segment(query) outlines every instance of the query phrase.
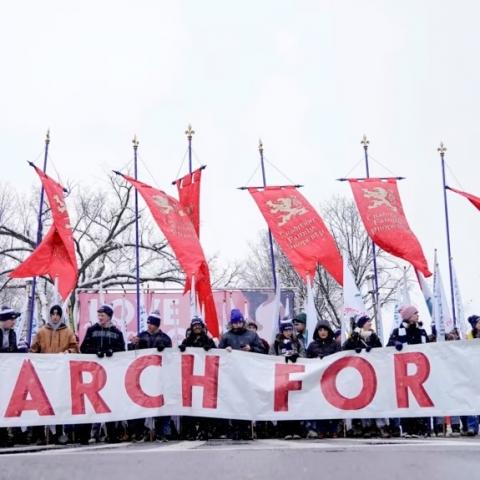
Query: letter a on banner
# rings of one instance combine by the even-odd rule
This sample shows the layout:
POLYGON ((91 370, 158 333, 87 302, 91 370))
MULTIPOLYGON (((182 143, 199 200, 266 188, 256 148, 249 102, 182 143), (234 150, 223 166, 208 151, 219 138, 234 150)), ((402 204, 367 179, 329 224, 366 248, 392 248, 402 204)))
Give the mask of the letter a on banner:
POLYGON ((31 164, 39 176, 47 195, 53 218, 53 224, 41 243, 28 258, 8 275, 12 278, 23 278, 48 274, 53 279, 58 279, 58 291, 64 301, 75 287, 78 273, 72 230, 65 202, 63 187, 48 176, 41 170, 31 164))
POLYGON ((411 230, 406 219, 399 194, 396 179, 386 179, 370 178, 361 180, 355 179, 349 180, 358 210, 368 234, 375 244, 387 252, 409 262, 427 277, 433 275, 430 271, 419 241, 411 230))
POLYGON ((321 218, 311 205, 294 186, 269 186, 262 188, 248 188, 265 219, 277 243, 298 274, 306 281, 307 277, 314 278, 317 263, 322 265, 341 286, 343 284, 342 273, 342 259, 337 248, 335 241, 321 218))

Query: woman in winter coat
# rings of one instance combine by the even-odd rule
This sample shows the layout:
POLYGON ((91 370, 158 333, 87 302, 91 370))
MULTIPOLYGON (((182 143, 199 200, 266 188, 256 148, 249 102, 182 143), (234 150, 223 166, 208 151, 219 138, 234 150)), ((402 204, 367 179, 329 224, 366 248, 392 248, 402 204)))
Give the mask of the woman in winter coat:
MULTIPOLYGON (((286 363, 290 362, 295 363, 299 357, 305 357, 305 350, 303 344, 295 336, 293 323, 289 319, 281 322, 280 324, 279 333, 270 348, 269 355, 283 356, 286 363)), ((303 428, 301 422, 296 420, 277 421, 278 434, 286 440, 297 439, 301 439, 303 432, 303 428)))
MULTIPOLYGON (((308 358, 318 358, 322 359, 326 356, 333 354, 341 350, 341 347, 335 339, 334 333, 328 322, 321 320, 317 325, 313 334, 313 341, 309 344, 306 352, 308 358)), ((309 430, 307 436, 309 438, 325 438, 325 436, 336 438, 338 434, 339 420, 318 420, 318 421, 309 421, 309 430)))

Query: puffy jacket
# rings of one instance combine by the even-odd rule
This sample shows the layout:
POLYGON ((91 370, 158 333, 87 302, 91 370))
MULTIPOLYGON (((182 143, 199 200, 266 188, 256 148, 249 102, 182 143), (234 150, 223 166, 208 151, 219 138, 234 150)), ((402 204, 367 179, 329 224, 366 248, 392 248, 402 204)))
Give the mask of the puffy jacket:
POLYGON ((140 333, 138 337, 139 338, 138 349, 156 348, 159 347, 168 348, 172 347, 172 342, 169 336, 159 329, 155 333, 151 333, 147 330, 140 333))
POLYGON ((328 322, 321 321, 317 325, 314 331, 313 337, 313 341, 309 344, 306 352, 308 358, 322 358, 340 351, 341 348, 335 340, 333 331, 330 326, 328 322), (318 331, 320 328, 324 328, 328 330, 328 335, 324 340, 319 337, 318 331))
POLYGON ((253 331, 243 328, 236 330, 231 330, 222 335, 218 348, 224 349, 225 348, 230 347, 235 350, 240 350, 245 345, 249 345, 252 351, 258 353, 265 353, 263 345, 258 335, 253 331))
POLYGON ((0 353, 14 353, 18 352, 17 342, 16 335, 15 331, 13 329, 7 330, 0 329, 0 353), (3 336, 6 332, 7 333, 9 337, 9 346, 6 348, 3 347, 3 336))
POLYGON ((70 353, 78 353, 79 351, 78 343, 74 333, 71 328, 64 324, 61 324, 56 330, 52 328, 50 324, 47 324, 38 331, 33 341, 30 351, 34 353, 62 353, 66 351, 70 353))
POLYGON ((382 347, 382 344, 377 334, 371 330, 368 332, 371 332, 370 335, 362 335, 362 332, 356 331, 356 328, 352 333, 352 334, 344 343, 342 347, 343 350, 351 350, 368 348, 375 348, 382 347))
POLYGON ((402 322, 401 326, 393 330, 388 342, 387 346, 394 346, 398 343, 411 345, 418 344, 428 343, 429 341, 427 333, 424 329, 419 327, 417 323, 411 324, 407 322, 402 322))
POLYGON ((104 328, 98 323, 88 328, 84 339, 80 347, 81 353, 87 353, 91 354, 99 352, 105 352, 110 349, 114 352, 124 351, 125 347, 124 338, 122 333, 119 329, 112 325, 108 327, 104 328))

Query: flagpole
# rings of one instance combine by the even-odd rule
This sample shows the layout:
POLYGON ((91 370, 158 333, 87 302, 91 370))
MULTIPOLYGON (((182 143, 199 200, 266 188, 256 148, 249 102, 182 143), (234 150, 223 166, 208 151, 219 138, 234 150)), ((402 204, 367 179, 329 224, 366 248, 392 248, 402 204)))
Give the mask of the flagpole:
MULTIPOLYGON (((139 333, 140 325, 140 262, 139 239, 139 217, 138 196, 138 192, 135 188, 135 243, 136 265, 136 303, 137 333, 139 333)), ((136 181, 138 178, 138 156, 137 152, 139 143, 135 134, 133 141, 134 157, 134 177, 136 181)))
POLYGON ((449 271, 450 287, 452 310, 454 325, 456 328, 457 324, 456 317, 455 298, 453 284, 453 273, 452 264, 451 245, 450 234, 449 219, 447 197, 447 190, 445 170, 445 153, 447 150, 442 141, 437 149, 440 154, 442 171, 443 194, 444 200, 445 223, 446 227, 447 248, 448 258, 449 271))
MULTIPOLYGON (((32 344, 31 343, 32 331, 33 319, 35 307, 36 279, 36 277, 33 277, 30 304, 30 311, 27 337, 28 345, 32 344)), ((42 183, 40 195, 40 200, 38 216, 37 234, 36 247, 39 245, 42 239, 43 231, 42 214, 44 199, 44 188, 42 183)), ((45 173, 47 168, 48 154, 50 139, 49 129, 46 134, 45 140, 44 155, 43 172, 45 173)))
POLYGON ((188 148, 189 168, 189 172, 191 175, 192 171, 192 138, 195 133, 190 124, 189 124, 185 133, 187 135, 188 143, 188 148))
MULTIPOLYGON (((276 289, 277 283, 276 271, 275 260, 274 255, 273 240, 270 228, 269 227, 268 232, 270 250, 271 264, 274 290, 276 289)), ((264 189, 267 185, 266 182, 266 178, 264 161, 263 148, 263 144, 261 140, 259 140, 259 150, 261 163, 262 175, 263 185, 264 189)))
MULTIPOLYGON (((377 325, 377 331, 379 328, 378 311, 380 307, 379 304, 379 298, 378 275, 378 271, 376 257, 376 246, 372 239, 371 243, 372 247, 373 262, 374 276, 374 294, 375 310, 377 325)), ((370 178, 369 163, 368 151, 369 141, 364 133, 361 143, 363 145, 365 158, 366 178, 370 178)), ((381 325, 379 330, 383 330, 381 325)))

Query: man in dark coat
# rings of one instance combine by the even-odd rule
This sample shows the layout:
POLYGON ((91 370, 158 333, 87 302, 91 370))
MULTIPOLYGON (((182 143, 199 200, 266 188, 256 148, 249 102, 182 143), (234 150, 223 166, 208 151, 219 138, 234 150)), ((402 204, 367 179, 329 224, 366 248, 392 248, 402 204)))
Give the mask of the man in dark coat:
MULTIPOLYGON (((16 334, 14 328, 15 321, 20 315, 20 313, 5 305, 0 311, 0 353, 14 353, 18 352, 16 334)), ((13 439, 9 436, 7 428, 0 428, 0 447, 13 446, 13 439)))
MULTIPOLYGON (((97 311, 98 323, 88 328, 85 336, 80 348, 80 352, 86 354, 96 354, 99 358, 108 357, 112 357, 114 352, 125 351, 125 341, 122 333, 117 327, 112 324, 113 310, 112 305, 104 304, 97 311)), ((91 428, 90 424, 77 425, 79 437, 81 443, 94 443, 97 439, 93 438, 89 439, 91 428)), ((110 443, 117 443, 120 439, 117 431, 115 422, 106 422, 107 437, 106 441, 110 443)))
MULTIPOLYGON (((230 323, 231 329, 222 335, 218 348, 229 351, 236 350, 241 350, 245 352, 265 353, 263 345, 257 333, 246 328, 244 317, 239 309, 232 309, 230 317, 230 323)), ((252 438, 252 433, 251 422, 243 420, 231 420, 232 432, 232 439, 235 440, 243 439, 247 440, 252 438)))
POLYGON ((342 349, 345 350, 355 350, 358 354, 364 348, 367 352, 374 348, 383 347, 379 337, 372 329, 372 323, 371 318, 365 315, 360 317, 356 320, 355 327, 356 327, 349 338, 344 343, 342 349))
MULTIPOLYGON (((162 352, 166 348, 172 348, 172 343, 171 338, 160 329, 161 317, 159 311, 154 311, 147 317, 147 330, 140 333, 137 337, 133 337, 128 350, 137 349, 141 349, 156 348, 158 352, 162 352)), ((155 436, 158 441, 167 442, 168 438, 171 434, 170 427, 170 416, 158 416, 150 424, 152 427, 149 431, 153 432, 153 423, 154 423, 155 436)), ((131 437, 135 440, 149 439, 149 435, 145 435, 145 419, 136 419, 128 422, 131 437)))

